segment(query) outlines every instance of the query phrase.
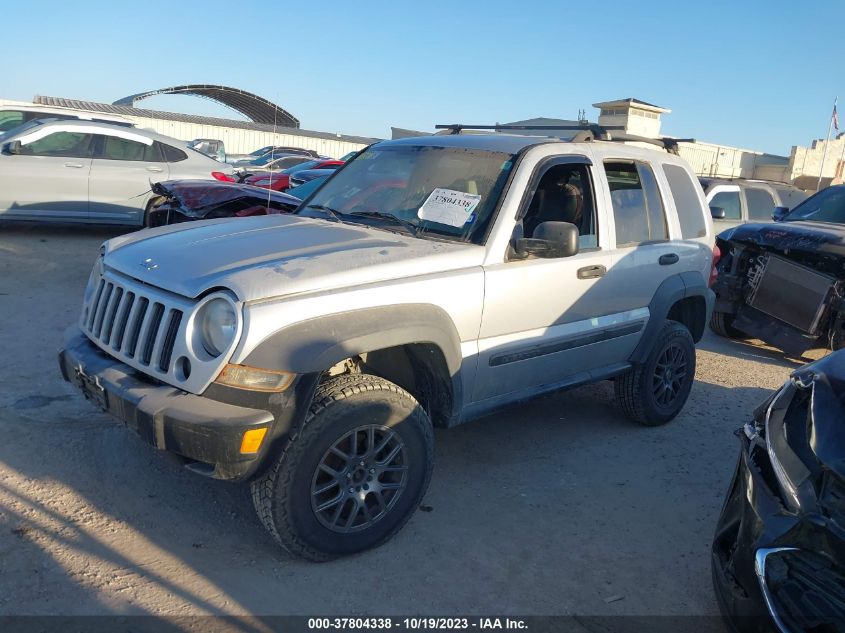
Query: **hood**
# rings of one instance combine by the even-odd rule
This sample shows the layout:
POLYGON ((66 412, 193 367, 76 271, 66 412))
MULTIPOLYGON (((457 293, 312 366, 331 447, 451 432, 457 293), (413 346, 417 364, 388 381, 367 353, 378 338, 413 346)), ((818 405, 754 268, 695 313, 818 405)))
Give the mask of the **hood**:
POLYGON ((720 240, 752 244, 775 250, 796 250, 814 253, 831 254, 845 258, 845 225, 808 221, 787 221, 774 223, 757 223, 743 224, 726 230, 718 236, 720 240))
POLYGON ((812 448, 821 463, 845 480, 845 350, 840 350, 795 371, 791 377, 794 383, 803 389, 812 389, 812 396, 810 400, 810 417, 812 425, 810 440, 812 448))
POLYGON ((273 215, 244 218, 228 218, 149 229, 112 239, 106 243, 106 266, 151 285, 188 297, 196 297, 213 288, 223 287, 232 290, 240 300, 249 301, 297 293, 334 289, 387 280, 480 266, 485 252, 481 246, 421 239, 369 227, 287 215, 273 215))

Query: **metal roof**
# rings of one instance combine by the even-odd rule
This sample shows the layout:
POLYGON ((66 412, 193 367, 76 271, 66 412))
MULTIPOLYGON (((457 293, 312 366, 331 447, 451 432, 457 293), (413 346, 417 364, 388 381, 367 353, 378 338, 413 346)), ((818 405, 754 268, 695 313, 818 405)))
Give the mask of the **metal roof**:
POLYGON ((225 86, 199 84, 201 85, 183 85, 149 91, 131 95, 115 101, 113 105, 134 107, 135 102, 152 96, 167 94, 181 94, 197 96, 218 102, 239 112, 251 120, 258 123, 275 124, 287 127, 298 128, 300 124, 299 120, 284 109, 257 95, 238 89, 225 86))
POLYGON ((249 121, 244 121, 136 108, 127 106, 109 104, 47 96, 36 96, 32 103, 48 106, 66 108, 91 112, 102 112, 120 115, 174 121, 202 125, 207 125, 266 132, 330 140, 336 140, 359 144, 368 144, 381 140, 376 138, 355 136, 312 131, 302 129, 249 121))
POLYGON ((595 107, 600 109, 603 107, 621 106, 628 105, 635 105, 665 113, 671 113, 670 109, 643 101, 635 98, 626 98, 591 104, 595 107))

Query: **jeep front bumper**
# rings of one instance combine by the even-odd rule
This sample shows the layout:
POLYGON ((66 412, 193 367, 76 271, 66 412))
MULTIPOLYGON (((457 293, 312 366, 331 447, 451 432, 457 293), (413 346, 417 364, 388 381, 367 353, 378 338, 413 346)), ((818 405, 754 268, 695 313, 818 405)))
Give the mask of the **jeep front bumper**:
MULTIPOLYGON (((244 479, 254 474, 273 441, 281 430, 275 416, 267 409, 242 406, 188 393, 151 379, 105 354, 76 328, 70 328, 59 352, 59 363, 64 379, 76 386, 87 399, 122 421, 146 442, 159 449, 173 453, 186 459, 188 467, 199 473, 219 479, 244 479), (265 427, 269 430, 258 453, 244 454, 240 452, 243 436, 246 431, 265 427)), ((266 395, 257 394, 255 404, 268 404, 266 395)))

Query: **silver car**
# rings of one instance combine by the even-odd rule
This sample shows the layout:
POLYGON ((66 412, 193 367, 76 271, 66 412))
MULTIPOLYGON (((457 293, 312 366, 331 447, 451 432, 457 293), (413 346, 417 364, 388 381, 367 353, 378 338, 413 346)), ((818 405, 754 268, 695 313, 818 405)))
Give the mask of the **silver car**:
POLYGON ((145 225, 148 212, 155 202, 150 183, 178 179, 206 179, 233 180, 231 168, 188 148, 184 142, 148 131, 128 128, 124 126, 84 121, 52 121, 22 131, 5 139, 0 149, 0 219, 16 219, 145 225))

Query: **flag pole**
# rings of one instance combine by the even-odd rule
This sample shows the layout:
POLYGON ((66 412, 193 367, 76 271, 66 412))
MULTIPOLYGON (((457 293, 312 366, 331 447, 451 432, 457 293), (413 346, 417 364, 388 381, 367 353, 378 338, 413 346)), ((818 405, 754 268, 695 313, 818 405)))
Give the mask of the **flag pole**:
POLYGON ((823 175, 823 170, 825 165, 827 153, 834 121, 834 114, 836 111, 838 97, 836 97, 834 102, 834 106, 833 111, 830 118, 829 127, 825 144, 823 154, 817 186, 816 191, 819 191, 823 175))

